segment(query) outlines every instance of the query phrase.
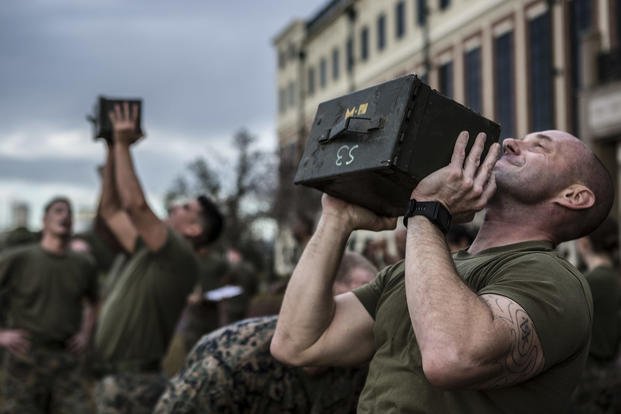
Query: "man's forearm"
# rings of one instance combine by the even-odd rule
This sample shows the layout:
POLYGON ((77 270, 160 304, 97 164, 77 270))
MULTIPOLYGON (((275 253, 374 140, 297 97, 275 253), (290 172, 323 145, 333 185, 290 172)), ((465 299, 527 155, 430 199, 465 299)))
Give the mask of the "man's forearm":
POLYGON ((121 142, 116 142, 114 146, 115 181, 119 196, 120 202, 123 208, 131 215, 138 209, 146 206, 146 200, 141 186, 135 171, 129 148, 129 144, 121 142))
POLYGON ((96 321, 98 309, 98 305, 95 303, 86 302, 83 309, 82 324, 81 322, 80 332, 90 338, 92 334, 96 321))
MULTIPOLYGON (((456 271, 443 234, 430 221, 422 217, 411 217, 409 223, 406 250, 405 283, 408 306, 410 317, 423 360, 423 368, 427 374, 442 371, 438 366, 445 364, 457 373, 462 366, 466 367, 483 347, 490 344, 486 341, 492 337, 493 319, 490 309, 461 279, 456 271)), ((493 349, 488 348, 487 356, 494 355, 493 349)))
POLYGON ((331 322, 335 305, 332 289, 333 282, 349 236, 351 232, 338 220, 333 217, 324 215, 320 220, 316 231, 311 238, 294 270, 283 301, 274 339, 293 353, 301 353, 316 342, 331 322))
POLYGON ((105 165, 102 172, 102 186, 99 209, 100 216, 105 219, 109 218, 121 209, 120 201, 118 195, 114 175, 115 175, 114 168, 114 156, 113 149, 109 147, 107 153, 105 165))

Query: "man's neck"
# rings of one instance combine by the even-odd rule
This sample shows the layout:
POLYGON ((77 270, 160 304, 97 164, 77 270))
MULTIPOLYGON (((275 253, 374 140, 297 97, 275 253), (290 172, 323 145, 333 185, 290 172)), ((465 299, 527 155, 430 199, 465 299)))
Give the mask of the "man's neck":
POLYGON ((485 218, 475 239, 468 250, 469 253, 474 254, 490 248, 518 243, 528 241, 542 240, 551 242, 556 244, 553 236, 547 232, 541 221, 541 215, 529 209, 521 208, 496 208, 493 206, 487 210, 485 218))
POLYGON ((46 251, 55 254, 63 254, 66 252, 69 242, 69 238, 63 238, 59 237, 49 234, 44 233, 40 243, 42 248, 46 251))

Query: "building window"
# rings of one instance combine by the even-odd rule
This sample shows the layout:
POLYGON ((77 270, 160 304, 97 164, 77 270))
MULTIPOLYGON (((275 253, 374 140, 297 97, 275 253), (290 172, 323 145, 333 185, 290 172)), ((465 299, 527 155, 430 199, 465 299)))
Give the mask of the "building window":
POLYGON ((319 71, 319 81, 321 89, 325 88, 327 81, 327 62, 326 58, 321 58, 320 62, 319 71))
POLYGON ((495 57, 494 68, 494 85, 495 107, 495 118, 501 125, 501 137, 513 137, 515 133, 515 98, 514 75, 514 47, 513 32, 509 31, 497 37, 494 41, 494 52, 495 57))
POLYGON ((439 0, 439 6, 440 10, 443 10, 447 9, 450 5, 450 0, 439 0))
POLYGON ((481 51, 480 46, 466 52, 464 58, 465 95, 465 105, 476 112, 481 113, 482 111, 482 74, 481 51))
POLYGON ((279 88, 278 105, 279 111, 280 113, 284 113, 286 108, 286 89, 284 88, 279 88))
POLYGON ((573 0, 569 7, 570 18, 569 19, 569 43, 575 47, 569 48, 570 58, 571 63, 570 67, 571 75, 571 108, 572 114, 569 121, 571 126, 572 132, 577 133, 579 127, 578 104, 582 73, 580 64, 582 51, 581 43, 582 35, 592 27, 592 0, 573 0))
POLYGON ((588 30, 592 25, 592 0, 573 0, 571 5, 573 14, 575 18, 575 22, 577 30, 581 34, 588 30))
POLYGON ((289 43, 288 46, 287 54, 287 58, 292 61, 295 60, 296 51, 294 45, 291 43, 289 43))
POLYGON ((365 26, 361 29, 360 36, 360 57, 362 61, 366 61, 368 59, 369 55, 369 50, 368 46, 369 38, 369 31, 367 26, 365 26))
POLYGON ((278 65, 279 69, 284 69, 286 61, 285 52, 282 50, 278 50, 278 65))
POLYGON ((530 130, 544 130, 554 128, 554 111, 553 64, 551 22, 549 10, 528 22, 528 27, 530 46, 528 50, 529 56, 529 75, 530 103, 529 107, 530 115, 530 130))
POLYGON ((453 94, 453 65, 452 61, 448 61, 440 66, 438 70, 439 89, 441 93, 450 98, 452 98, 453 94))
POLYGON ((416 19, 417 23, 419 26, 423 26, 426 24, 427 10, 427 0, 415 0, 416 2, 416 12, 417 10, 416 19))
POLYGON ((386 45, 385 28, 385 23, 386 19, 384 14, 380 14, 377 19, 377 49, 380 51, 384 49, 386 45))
POLYGON ((314 67, 309 67, 308 69, 307 88, 307 92, 309 96, 313 95, 315 91, 315 71, 314 67))
POLYGON ((353 39, 354 38, 350 37, 347 39, 346 46, 347 70, 350 74, 353 70, 354 66, 354 44, 353 39))
POLYGON ((405 6, 404 1, 399 1, 395 7, 395 30, 396 38, 398 39, 402 38, 405 34, 405 6))
POLYGON ((333 80, 337 80, 339 78, 340 72, 339 74, 340 64, 339 50, 338 48, 334 48, 332 52, 332 76, 333 80))

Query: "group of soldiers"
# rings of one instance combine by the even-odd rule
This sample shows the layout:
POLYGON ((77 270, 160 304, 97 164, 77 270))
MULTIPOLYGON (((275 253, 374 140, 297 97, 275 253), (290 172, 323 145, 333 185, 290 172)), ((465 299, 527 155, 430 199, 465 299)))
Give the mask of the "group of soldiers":
POLYGON ((123 103, 109 113, 114 137, 108 142, 98 210, 98 238, 74 239, 71 202, 62 196, 52 199, 44 208, 41 234, 31 243, 4 250, 0 256, 0 300, 4 320, 0 335, 0 345, 4 350, 0 412, 192 413, 290 412, 335 413, 420 409, 428 412, 480 410, 484 412, 536 410, 602 412, 620 408, 618 364, 620 291, 619 287, 617 224, 607 217, 613 194, 608 176, 594 157, 589 167, 572 174, 566 186, 548 170, 555 163, 571 172, 572 165, 556 154, 569 153, 571 161, 592 156, 572 135, 550 130, 505 142, 502 159, 495 165, 500 150, 496 145, 482 162, 475 157, 483 141, 477 138, 470 156, 465 154, 467 135, 458 137, 451 165, 429 176, 414 189, 412 202, 435 203, 455 218, 469 217, 487 205, 488 214, 476 238, 454 225, 450 231, 423 207, 408 210, 410 226, 397 229, 397 255, 380 263, 391 264, 376 277, 378 267, 362 255, 345 250, 350 232, 356 229, 379 230, 395 228, 395 221, 325 195, 320 220, 290 279, 279 316, 279 304, 266 312, 249 311, 246 306, 258 287, 253 272, 236 249, 229 249, 226 260, 217 257, 211 246, 224 230, 224 218, 213 201, 203 195, 172 205, 165 220, 156 216, 148 204, 133 164, 132 147, 140 139, 137 108, 123 103), (585 278, 553 250, 559 242, 575 239, 585 278), (121 254, 106 263, 106 277, 101 280, 101 261, 86 253, 103 240, 121 254), (186 355, 167 377, 161 368, 175 337, 186 355), (472 367, 466 365, 466 345, 483 355, 472 367), (512 405, 516 398, 529 402, 522 407, 512 405), (550 332, 555 323, 559 339, 550 332), (520 168, 530 162, 532 171, 520 168))
MULTIPOLYGON (((41 232, 18 241, 0 253, 0 295, 4 321, 0 334, 0 346, 5 350, 0 398, 0 412, 13 413, 75 412, 130 413, 152 412, 159 399, 158 412, 183 412, 183 406, 203 412, 219 412, 227 403, 225 399, 235 396, 240 407, 242 395, 262 396, 262 402, 248 403, 253 407, 273 410, 286 406, 298 411, 313 407, 351 411, 356 403, 354 388, 359 392, 364 381, 364 369, 327 370, 318 368, 294 369, 276 362, 268 351, 279 305, 273 304, 266 310, 249 310, 250 300, 257 290, 256 274, 237 249, 229 248, 224 256, 211 248, 224 229, 224 219, 216 204, 204 195, 171 205, 166 220, 159 219, 148 205, 133 165, 131 149, 140 137, 136 132, 137 110, 129 105, 120 105, 109 114, 113 127, 113 139, 106 144, 106 161, 101 173, 102 182, 95 231, 74 236, 71 201, 64 197, 55 197, 45 206, 41 232), (162 368, 174 339, 180 342, 182 359, 207 332, 188 357, 184 371, 203 384, 211 383, 209 395, 201 395, 200 400, 188 398, 188 392, 198 392, 186 376, 169 381, 162 368), (242 364, 248 374, 246 394, 241 393, 237 378, 233 394, 233 378, 223 379, 237 370, 234 364, 242 364), (265 394, 257 378, 273 387, 273 392, 265 394), (267 314, 273 315, 235 323, 249 315, 267 314), (337 390, 329 398, 324 389, 337 390), (221 294, 227 287, 235 292, 221 294), (209 361, 219 361, 219 365, 208 365, 209 361), (110 251, 119 253, 113 260, 110 251)), ((372 279, 377 269, 361 256, 353 255, 344 260, 341 277, 334 285, 335 293, 350 289, 372 279)), ((182 366, 178 362, 171 374, 182 366)))

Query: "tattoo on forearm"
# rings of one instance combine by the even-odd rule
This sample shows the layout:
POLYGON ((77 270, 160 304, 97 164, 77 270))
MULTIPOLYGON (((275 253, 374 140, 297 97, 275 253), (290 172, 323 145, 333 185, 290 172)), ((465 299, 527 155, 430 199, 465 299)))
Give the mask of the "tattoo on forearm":
POLYGON ((481 297, 488 305, 493 314, 495 319, 503 321, 510 332, 511 340, 510 349, 506 356, 497 362, 500 366, 503 374, 484 384, 485 388, 496 388, 519 383, 537 374, 542 368, 544 364, 544 357, 540 342, 533 325, 528 315, 520 306, 510 299, 499 296, 486 295, 481 297))

